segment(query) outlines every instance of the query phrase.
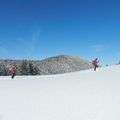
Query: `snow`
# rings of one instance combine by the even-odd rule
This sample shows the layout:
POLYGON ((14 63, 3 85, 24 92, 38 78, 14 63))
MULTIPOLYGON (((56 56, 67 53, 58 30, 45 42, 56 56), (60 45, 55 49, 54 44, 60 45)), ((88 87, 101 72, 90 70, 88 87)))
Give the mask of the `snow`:
POLYGON ((120 120, 120 65, 102 68, 101 68, 96 72, 92 70, 87 70, 80 72, 69 73, 67 74, 43 76, 16 76, 14 80, 11 79, 10 76, 6 77, 0 77, 0 120, 120 120))

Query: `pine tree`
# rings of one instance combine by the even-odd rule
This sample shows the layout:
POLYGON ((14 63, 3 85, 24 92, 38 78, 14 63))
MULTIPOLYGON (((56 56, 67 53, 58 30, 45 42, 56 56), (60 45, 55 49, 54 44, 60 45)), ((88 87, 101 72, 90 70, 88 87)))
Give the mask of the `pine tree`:
POLYGON ((29 74, 30 75, 34 75, 34 67, 32 63, 30 61, 28 66, 29 74))
POLYGON ((9 71, 7 69, 5 65, 2 65, 2 74, 3 76, 7 76, 9 71))
POLYGON ((0 64, 0 77, 2 74, 2 66, 0 64))
POLYGON ((28 64, 27 60, 23 60, 21 65, 20 70, 21 75, 28 75, 29 70, 28 72, 28 66, 27 68, 28 64))
POLYGON ((33 63, 29 62, 28 68, 29 70, 29 75, 37 75, 39 70, 38 67, 33 65, 33 63))
POLYGON ((34 69, 34 75, 38 75, 39 74, 39 70, 37 66, 35 66, 34 69))

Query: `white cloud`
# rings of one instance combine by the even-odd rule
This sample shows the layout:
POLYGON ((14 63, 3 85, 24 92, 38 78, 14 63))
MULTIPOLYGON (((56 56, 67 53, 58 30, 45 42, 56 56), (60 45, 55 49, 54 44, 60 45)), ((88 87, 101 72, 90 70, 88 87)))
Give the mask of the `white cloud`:
POLYGON ((22 38, 17 38, 16 41, 17 41, 21 42, 25 40, 22 38))
POLYGON ((30 56, 35 52, 37 43, 39 41, 39 37, 41 32, 41 30, 38 31, 33 33, 32 38, 31 36, 31 40, 30 40, 25 44, 27 44, 26 47, 27 54, 30 56))
POLYGON ((32 37, 32 41, 33 43, 38 41, 41 31, 41 30, 38 31, 33 33, 32 37))
POLYGON ((98 52, 102 52, 107 50, 111 47, 108 45, 96 44, 97 45, 92 45, 91 47, 93 51, 98 52))
POLYGON ((23 51, 24 51, 24 54, 28 57, 29 55, 30 59, 33 55, 34 53, 35 55, 36 50, 36 46, 38 42, 40 39, 39 39, 41 31, 42 30, 37 30, 39 31, 33 32, 34 33, 30 36, 32 37, 28 39, 27 37, 26 39, 21 37, 16 38, 16 40, 20 45, 21 46, 23 51))

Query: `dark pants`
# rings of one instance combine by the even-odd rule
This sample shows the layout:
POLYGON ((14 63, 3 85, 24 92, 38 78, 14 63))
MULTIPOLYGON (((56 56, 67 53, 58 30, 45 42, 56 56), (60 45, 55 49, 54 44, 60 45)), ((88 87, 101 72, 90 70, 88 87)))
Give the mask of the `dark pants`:
POLYGON ((11 79, 12 77, 12 80, 15 76, 15 73, 12 73, 11 79))
POLYGON ((95 72, 97 67, 98 69, 98 65, 94 65, 94 70, 95 72))

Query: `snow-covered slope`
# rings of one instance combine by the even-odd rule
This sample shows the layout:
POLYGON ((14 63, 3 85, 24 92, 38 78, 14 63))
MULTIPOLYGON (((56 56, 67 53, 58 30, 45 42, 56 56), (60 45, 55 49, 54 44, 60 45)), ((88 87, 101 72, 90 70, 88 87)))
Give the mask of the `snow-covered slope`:
POLYGON ((95 72, 93 70, 89 70, 85 71, 59 75, 45 76, 28 76, 30 77, 25 76, 19 77, 21 76, 16 76, 14 80, 11 80, 10 77, 0 77, 0 120, 120 120, 120 66, 113 66, 111 67, 102 68, 95 72))

